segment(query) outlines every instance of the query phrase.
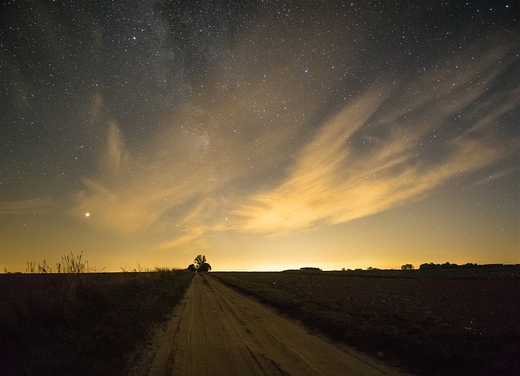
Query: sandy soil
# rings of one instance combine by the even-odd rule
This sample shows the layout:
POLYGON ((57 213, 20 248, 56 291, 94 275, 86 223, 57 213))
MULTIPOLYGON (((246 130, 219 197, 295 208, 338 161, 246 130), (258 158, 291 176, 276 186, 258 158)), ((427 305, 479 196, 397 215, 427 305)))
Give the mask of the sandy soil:
POLYGON ((195 275, 184 299, 176 309, 168 327, 160 331, 147 351, 153 354, 143 354, 143 359, 149 359, 140 365, 140 370, 132 374, 145 374, 143 367, 147 369, 149 375, 298 375, 401 375, 397 370, 387 367, 377 361, 351 349, 340 348, 321 338, 311 334, 298 325, 280 316, 273 311, 250 299, 235 292, 217 281, 209 275, 195 275))

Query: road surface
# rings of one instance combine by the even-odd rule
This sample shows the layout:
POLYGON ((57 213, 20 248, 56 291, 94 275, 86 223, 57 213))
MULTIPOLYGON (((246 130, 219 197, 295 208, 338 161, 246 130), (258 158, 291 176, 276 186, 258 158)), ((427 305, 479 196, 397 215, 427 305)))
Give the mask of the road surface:
POLYGON ((182 302, 176 309, 167 329, 161 334, 156 348, 148 366, 148 374, 153 376, 174 375, 190 376, 271 375, 401 375, 397 370, 386 367, 375 360, 351 350, 341 349, 321 338, 310 334, 300 326, 279 315, 274 311, 228 288, 209 275, 196 274, 182 302))

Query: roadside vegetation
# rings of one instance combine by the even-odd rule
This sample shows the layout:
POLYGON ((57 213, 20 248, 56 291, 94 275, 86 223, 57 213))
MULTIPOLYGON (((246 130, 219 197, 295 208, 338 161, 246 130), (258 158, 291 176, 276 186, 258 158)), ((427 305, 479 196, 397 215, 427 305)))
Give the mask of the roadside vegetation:
POLYGON ((260 272, 213 272, 212 276, 238 291, 251 296, 300 322, 313 331, 372 355, 382 358, 391 365, 403 367, 407 371, 422 375, 518 375, 520 371, 520 323, 517 316, 520 311, 520 266, 496 266, 477 268, 412 270, 408 268, 399 271, 379 270, 328 272, 301 270, 274 273, 260 272))
MULTIPOLYGON (((193 276, 190 271, 157 268, 152 271, 117 273, 92 273, 82 255, 63 256, 54 274, 46 263, 38 265, 39 274, 0 274, 0 375, 122 375, 133 351, 147 340, 154 325, 163 322, 183 296, 193 276)), ((35 264, 28 262, 28 267, 35 264)))

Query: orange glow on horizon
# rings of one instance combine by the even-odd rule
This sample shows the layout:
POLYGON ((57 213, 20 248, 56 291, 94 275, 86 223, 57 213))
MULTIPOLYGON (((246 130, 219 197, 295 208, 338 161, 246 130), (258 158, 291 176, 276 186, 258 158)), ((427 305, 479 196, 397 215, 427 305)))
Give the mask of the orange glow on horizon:
MULTIPOLYGON (((135 12, 125 8, 142 26, 153 20, 155 26, 142 28, 140 37, 124 43, 87 22, 80 33, 45 32, 30 47, 20 38, 7 38, 5 81, 11 83, 0 114, 7 127, 0 140, 0 271, 25 271, 27 261, 55 263, 64 255, 83 251, 89 264, 119 272, 124 265, 186 268, 197 254, 205 254, 214 270, 278 270, 318 267, 324 270, 395 268, 407 263, 520 263, 518 180, 520 86, 511 76, 518 63, 516 30, 497 21, 488 31, 486 23, 459 25, 453 30, 402 23, 405 15, 393 10, 386 15, 403 34, 397 38, 373 19, 373 9, 347 14, 333 12, 342 2, 326 2, 317 8, 309 2, 280 18, 277 2, 248 13, 246 20, 228 28, 227 17, 202 21, 216 31, 209 33, 191 25, 174 24, 164 12, 135 12), (62 49, 74 44, 75 59, 63 59, 62 49), (49 83, 48 73, 57 66, 64 71, 49 83), (78 78, 78 61, 90 62, 78 78), (42 64, 35 55, 45 56, 46 69, 34 69, 42 64), (187 28, 171 37, 179 25, 187 28), (66 41, 54 36, 71 35, 66 41)), ((30 36, 35 27, 22 17, 8 18, 13 29, 30 36)), ((48 3, 45 25, 66 25, 48 3)), ((102 1, 79 19, 98 20, 102 1)), ((437 17, 442 20, 448 7, 441 6, 437 17)), ((348 13, 365 6, 361 2, 349 8, 348 13)), ((242 5, 235 11, 245 18, 242 5)), ((423 17, 431 17, 416 7, 423 17)))

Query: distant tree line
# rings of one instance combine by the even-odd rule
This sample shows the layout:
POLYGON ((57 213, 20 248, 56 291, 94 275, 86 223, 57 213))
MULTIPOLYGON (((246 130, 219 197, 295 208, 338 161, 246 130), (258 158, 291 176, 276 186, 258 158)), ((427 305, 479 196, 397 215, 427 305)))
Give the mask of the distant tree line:
POLYGON ((320 272, 323 270, 317 267, 303 267, 299 269, 301 270, 299 271, 310 272, 320 272))
POLYGON ((483 268, 490 268, 503 266, 503 264, 490 264, 480 265, 476 263, 468 263, 460 265, 453 263, 448 262, 441 264, 436 264, 432 262, 428 263, 425 263, 420 265, 420 269, 422 270, 429 269, 443 269, 466 268, 476 268, 474 267, 483 268))
POLYGON ((294 273, 299 272, 311 272, 309 273, 316 272, 322 272, 322 269, 321 269, 317 267, 302 267, 299 269, 288 269, 281 271, 285 273, 286 272, 294 273))
MULTIPOLYGON (((456 268, 459 266, 455 263, 452 263, 448 262, 441 264, 436 264, 432 262, 428 263, 424 263, 420 265, 420 270, 429 269, 437 269, 441 268, 443 269, 452 268, 456 268)), ((466 264, 469 265, 473 266, 473 264, 466 264)))

